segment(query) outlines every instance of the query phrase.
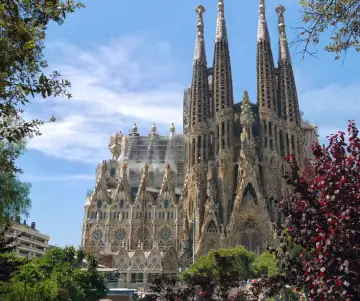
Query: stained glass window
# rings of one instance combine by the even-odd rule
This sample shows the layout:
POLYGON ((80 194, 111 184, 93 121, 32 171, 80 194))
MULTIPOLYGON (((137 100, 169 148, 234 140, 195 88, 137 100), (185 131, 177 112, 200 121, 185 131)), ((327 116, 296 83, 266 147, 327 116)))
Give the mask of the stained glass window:
POLYGON ((119 207, 122 208, 124 207, 125 202, 122 198, 119 203, 119 207))
POLYGON ((167 209, 169 205, 169 201, 167 200, 168 199, 164 200, 164 208, 167 209))
POLYGON ((101 208, 102 206, 102 202, 103 201, 99 200, 97 202, 97 208, 101 208))
POLYGON ((110 175, 111 177, 115 177, 116 171, 115 167, 112 167, 110 170, 110 175))
POLYGON ((92 239, 98 241, 102 240, 103 236, 103 232, 99 229, 95 229, 92 233, 92 239))
POLYGON ((125 239, 126 233, 124 229, 118 229, 116 230, 114 235, 116 240, 119 241, 123 241, 125 239))

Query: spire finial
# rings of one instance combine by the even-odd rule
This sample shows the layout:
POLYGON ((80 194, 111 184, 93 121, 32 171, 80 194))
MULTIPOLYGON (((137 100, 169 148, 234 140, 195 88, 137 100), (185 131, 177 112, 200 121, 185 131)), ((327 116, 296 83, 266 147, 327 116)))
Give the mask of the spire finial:
POLYGON ((265 0, 260 0, 259 8, 258 35, 258 41, 262 40, 269 41, 270 41, 269 34, 266 22, 265 11, 265 0))
POLYGON ((194 58, 194 62, 201 62, 206 64, 205 44, 204 37, 204 29, 203 14, 205 10, 204 6, 200 5, 198 5, 195 9, 196 13, 198 14, 197 31, 197 35, 195 49, 194 58))
POLYGON ((276 12, 278 13, 278 26, 280 35, 279 42, 279 60, 282 61, 291 63, 291 59, 289 51, 289 49, 286 36, 285 24, 284 17, 285 7, 281 5, 280 5, 276 8, 276 12))
POLYGON ((206 11, 204 7, 205 6, 199 5, 195 8, 195 10, 198 15, 198 20, 197 27, 198 35, 202 35, 204 34, 204 30, 203 13, 206 11))
POLYGON ((276 8, 276 12, 278 13, 278 23, 279 31, 281 35, 285 35, 285 26, 284 17, 284 13, 286 10, 284 6, 280 5, 276 8))
POLYGON ((216 31, 216 41, 225 40, 227 40, 227 34, 225 18, 224 13, 224 4, 223 0, 218 0, 218 13, 216 31))

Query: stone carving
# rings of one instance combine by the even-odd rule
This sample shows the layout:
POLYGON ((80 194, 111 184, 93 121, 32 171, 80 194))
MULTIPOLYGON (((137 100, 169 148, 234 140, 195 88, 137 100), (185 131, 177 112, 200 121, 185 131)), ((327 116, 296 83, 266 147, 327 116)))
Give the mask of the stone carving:
POLYGON ((115 135, 110 137, 109 148, 112 155, 112 160, 116 160, 120 157, 122 149, 122 141, 124 137, 124 136, 121 131, 120 132, 115 134, 115 135))

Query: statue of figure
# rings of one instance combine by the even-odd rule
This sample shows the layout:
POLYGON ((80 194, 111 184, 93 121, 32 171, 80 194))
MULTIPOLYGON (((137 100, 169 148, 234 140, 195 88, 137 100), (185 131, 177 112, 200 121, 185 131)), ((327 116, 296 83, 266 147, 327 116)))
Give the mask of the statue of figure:
POLYGON ((123 217, 123 216, 122 212, 120 212, 118 217, 120 222, 122 221, 123 217))
POLYGON ((141 246, 141 241, 139 239, 138 244, 138 248, 142 247, 141 246))
POLYGON ((121 145, 123 137, 123 135, 121 131, 118 133, 116 133, 116 135, 110 137, 109 147, 110 151, 112 154, 112 160, 116 160, 120 157, 121 153, 121 145))
POLYGON ((99 221, 100 217, 100 215, 98 211, 96 215, 96 220, 99 221))
POLYGON ((121 247, 124 248, 125 246, 125 241, 123 239, 121 242, 121 247))

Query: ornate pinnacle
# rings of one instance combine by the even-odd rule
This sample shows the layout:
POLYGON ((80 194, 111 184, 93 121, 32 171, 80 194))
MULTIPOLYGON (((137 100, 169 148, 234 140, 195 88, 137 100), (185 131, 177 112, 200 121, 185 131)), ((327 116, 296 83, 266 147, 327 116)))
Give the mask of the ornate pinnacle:
POLYGON ((259 14, 258 33, 258 41, 262 40, 269 41, 270 41, 268 30, 266 22, 265 11, 265 0, 260 0, 259 9, 259 14))
POLYGON ((240 117, 240 121, 242 125, 252 125, 254 121, 254 115, 253 115, 251 106, 248 93, 247 90, 245 90, 243 96, 242 107, 241 107, 242 109, 240 117))
POLYGON ((223 0, 219 0, 218 3, 218 12, 224 12, 224 4, 223 0))
POLYGON ((284 6, 280 5, 276 8, 276 12, 278 13, 278 25, 280 34, 286 35, 285 34, 285 29, 284 14, 285 10, 286 10, 284 6))
POLYGON ((200 5, 198 5, 195 9, 196 13, 198 14, 197 33, 196 43, 195 47, 194 62, 196 61, 199 62, 206 63, 205 45, 204 38, 204 29, 203 14, 205 10, 204 6, 200 5))
POLYGON ((285 25, 284 17, 285 7, 281 5, 279 5, 276 9, 277 14, 278 12, 278 26, 280 35, 279 52, 279 60, 284 62, 286 61, 290 63, 291 63, 291 59, 290 55, 286 36, 285 25))
POLYGON ((259 13, 261 14, 265 14, 265 0, 260 0, 259 9, 259 13))
POLYGON ((195 9, 195 10, 198 15, 198 20, 197 27, 198 35, 203 35, 204 31, 203 13, 205 12, 205 10, 204 6, 200 5, 198 5, 195 9))
POLYGON ((224 14, 224 4, 223 0, 219 0, 218 3, 218 13, 216 31, 216 41, 225 40, 227 40, 227 35, 225 19, 224 14))

